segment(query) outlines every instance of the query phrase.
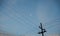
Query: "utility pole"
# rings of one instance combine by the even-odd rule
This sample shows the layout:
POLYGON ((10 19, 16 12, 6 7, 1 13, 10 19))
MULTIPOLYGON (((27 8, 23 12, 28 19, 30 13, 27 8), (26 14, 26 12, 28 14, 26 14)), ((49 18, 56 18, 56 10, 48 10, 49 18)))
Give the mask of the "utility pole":
POLYGON ((41 30, 42 31, 37 33, 39 34, 43 34, 41 35, 44 36, 45 31, 46 32, 45 28, 44 30, 41 22, 39 27, 41 30))

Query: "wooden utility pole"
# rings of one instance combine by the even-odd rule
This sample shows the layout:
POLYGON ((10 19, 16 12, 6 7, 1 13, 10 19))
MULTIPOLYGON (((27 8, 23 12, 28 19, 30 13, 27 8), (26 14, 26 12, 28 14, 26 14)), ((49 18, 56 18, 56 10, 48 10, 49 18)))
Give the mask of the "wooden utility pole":
POLYGON ((37 33, 39 34, 43 34, 41 35, 44 36, 45 31, 46 32, 45 28, 44 30, 41 22, 39 27, 41 30, 42 31, 37 33))

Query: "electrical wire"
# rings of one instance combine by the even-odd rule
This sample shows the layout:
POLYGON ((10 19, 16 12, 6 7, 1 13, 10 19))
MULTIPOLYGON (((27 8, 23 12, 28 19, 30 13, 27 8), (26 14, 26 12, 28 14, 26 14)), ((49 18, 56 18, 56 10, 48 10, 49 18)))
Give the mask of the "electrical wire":
POLYGON ((19 21, 18 20, 18 22, 19 22, 19 21))
POLYGON ((58 25, 60 26, 59 22, 58 24, 54 24, 49 26, 49 27, 46 28, 49 29, 58 25))

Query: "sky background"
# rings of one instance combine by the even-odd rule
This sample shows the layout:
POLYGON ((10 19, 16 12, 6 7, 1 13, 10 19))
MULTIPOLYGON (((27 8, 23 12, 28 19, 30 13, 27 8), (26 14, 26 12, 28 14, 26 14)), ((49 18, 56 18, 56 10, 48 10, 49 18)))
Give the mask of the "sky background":
POLYGON ((58 36, 60 33, 60 28, 59 30, 60 24, 60 0, 0 0, 0 32, 4 32, 2 31, 7 32, 18 35, 27 35, 38 36, 36 35, 40 36, 37 34, 40 30, 38 27, 40 24, 41 21, 43 24, 43 29, 44 27, 47 31, 45 34, 45 36, 52 35, 52 34, 55 35, 57 34, 58 36))

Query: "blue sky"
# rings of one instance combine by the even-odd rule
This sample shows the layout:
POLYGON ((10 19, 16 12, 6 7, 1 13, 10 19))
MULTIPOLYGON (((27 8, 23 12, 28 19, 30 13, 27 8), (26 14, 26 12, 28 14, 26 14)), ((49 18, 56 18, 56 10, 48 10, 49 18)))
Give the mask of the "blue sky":
POLYGON ((43 0, 45 1, 41 0, 3 0, 0 6, 0 30, 1 30, 14 34, 18 35, 25 34, 32 34, 37 35, 38 31, 40 31, 38 27, 40 22, 44 23, 43 24, 43 27, 46 28, 47 31, 46 34, 53 34, 51 33, 58 34, 56 33, 60 34, 60 30, 59 32, 60 28, 59 30, 60 24, 60 9, 59 11, 60 7, 59 0, 43 0))

